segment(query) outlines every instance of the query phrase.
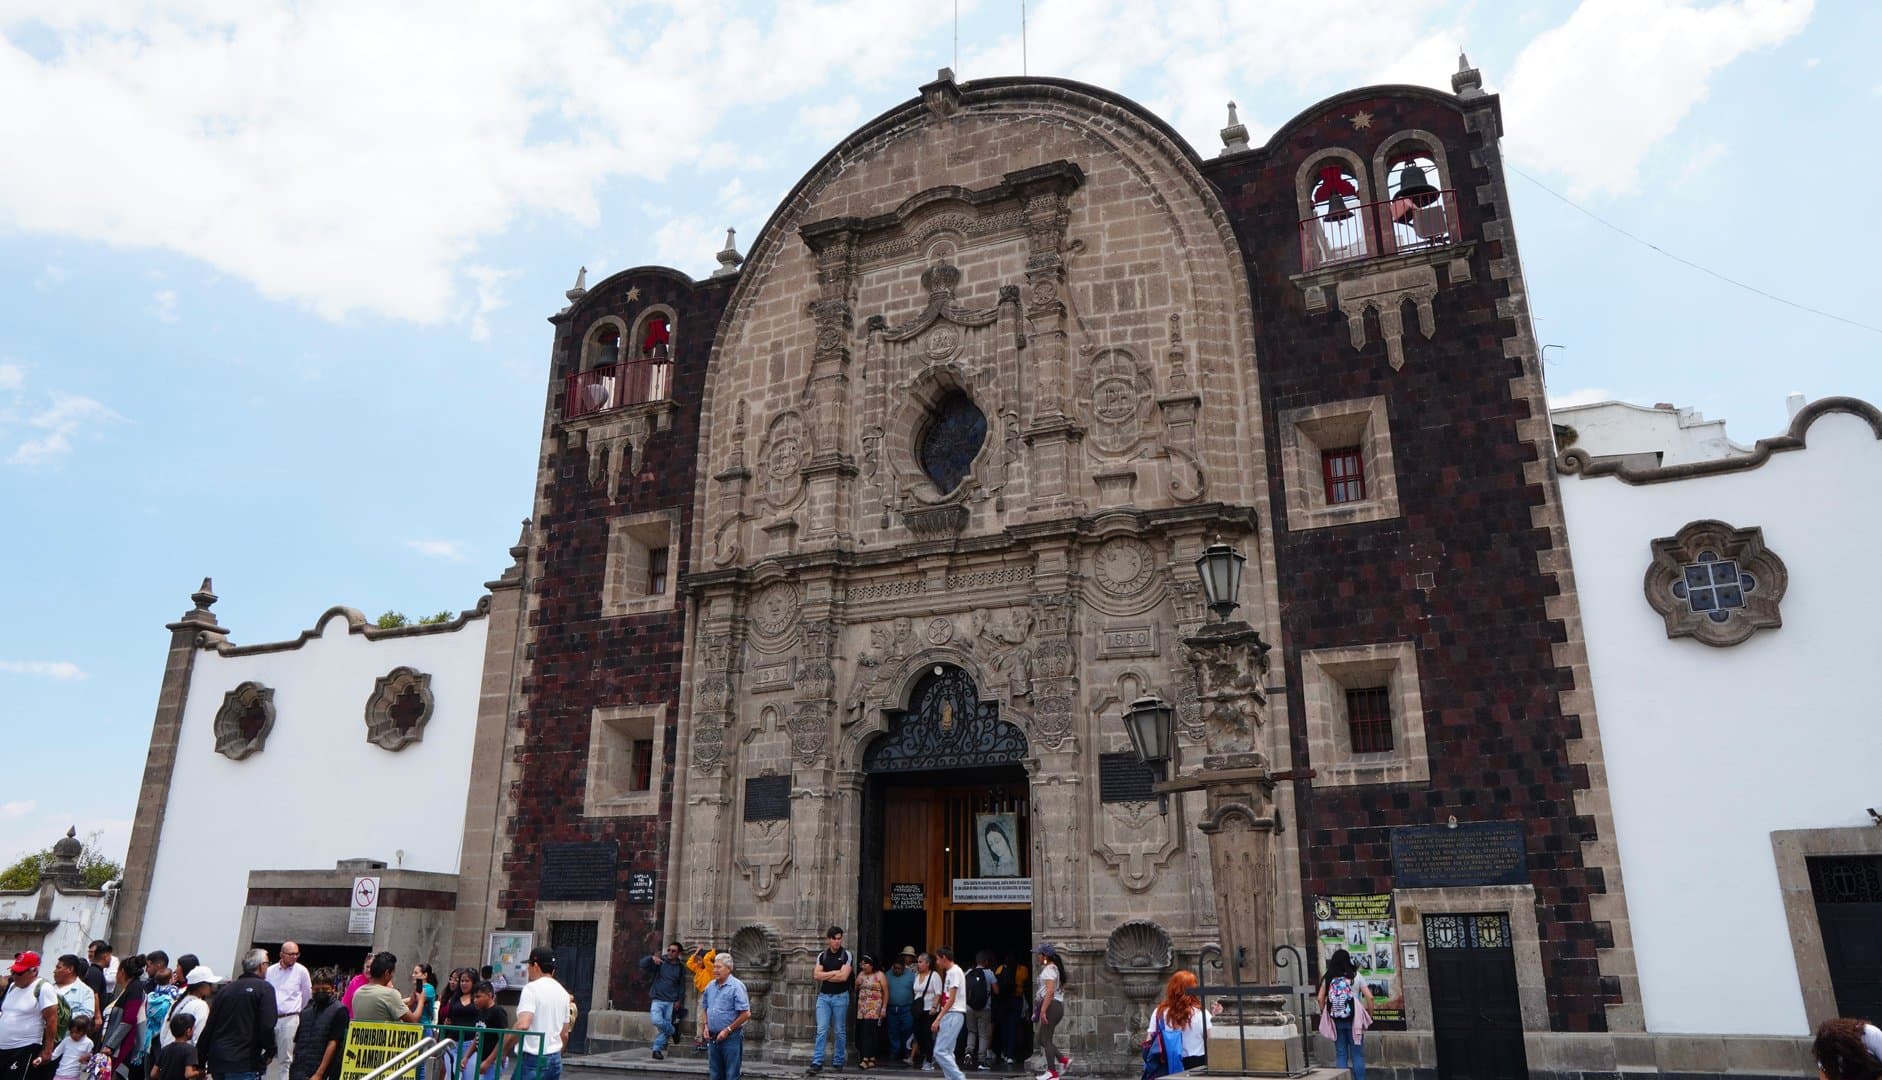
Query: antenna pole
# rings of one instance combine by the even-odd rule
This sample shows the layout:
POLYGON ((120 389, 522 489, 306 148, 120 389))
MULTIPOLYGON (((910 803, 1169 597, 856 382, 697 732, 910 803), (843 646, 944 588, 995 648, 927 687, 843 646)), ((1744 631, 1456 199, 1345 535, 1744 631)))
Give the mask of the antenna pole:
POLYGON ((1022 75, 1029 74, 1027 47, 1027 33, 1026 0, 1021 0, 1022 26, 1022 75))
POLYGON ((958 48, 959 26, 959 0, 954 0, 953 9, 953 65, 955 70, 959 70, 958 48))

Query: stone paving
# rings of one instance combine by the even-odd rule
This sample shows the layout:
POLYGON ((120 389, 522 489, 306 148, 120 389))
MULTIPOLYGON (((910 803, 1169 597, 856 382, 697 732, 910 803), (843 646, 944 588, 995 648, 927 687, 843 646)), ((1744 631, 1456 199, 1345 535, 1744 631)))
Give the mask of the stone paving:
MULTIPOLYGON (((568 1080, 617 1080, 623 1074, 657 1077, 703 1077, 708 1073, 704 1056, 671 1057, 658 1061, 651 1059, 648 1049, 631 1049, 609 1053, 566 1057, 564 1063, 564 1077, 568 1080)), ((748 1061, 743 1065, 742 1074, 755 1080, 800 1080, 807 1075, 804 1066, 748 1061)), ((917 1078, 940 1080, 941 1074, 896 1066, 887 1066, 867 1071, 849 1067, 836 1075, 859 1078, 876 1076, 917 1078)), ((1350 1080, 1350 1072, 1343 1069, 1319 1068, 1297 1075, 1302 1080, 1350 1080)), ((1032 1072, 980 1071, 969 1070, 967 1076, 997 1080, 1030 1077, 1032 1072)), ((1069 1080, 1080 1080, 1084 1077, 1124 1077, 1126 1073, 1116 1070, 1092 1072, 1075 1066, 1067 1075, 1069 1080)), ((1205 1076, 1206 1070, 1190 1070, 1198 1078, 1205 1076)))

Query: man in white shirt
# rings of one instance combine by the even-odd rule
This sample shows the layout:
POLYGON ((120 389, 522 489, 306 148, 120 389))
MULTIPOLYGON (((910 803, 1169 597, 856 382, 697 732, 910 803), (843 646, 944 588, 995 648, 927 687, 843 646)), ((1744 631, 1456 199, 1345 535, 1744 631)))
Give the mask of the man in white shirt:
POLYGON ((52 985, 39 979, 40 956, 28 950, 16 955, 9 970, 11 976, 0 1004, 0 1080, 24 1080, 31 1073, 37 1072, 50 1060, 55 1049, 58 1006, 58 998, 52 985))
POLYGON ((83 1016, 96 1020, 97 1012, 97 998, 95 992, 81 979, 88 967, 87 961, 75 954, 62 955, 55 964, 53 981, 58 995, 66 1004, 71 1018, 83 1016))
POLYGON ((964 1080, 964 1075, 956 1059, 956 1047, 965 1023, 967 1008, 964 970, 956 963, 951 949, 943 947, 935 951, 937 965, 943 976, 944 986, 937 1019, 932 1024, 936 1034, 934 1058, 946 1080, 964 1080))
POLYGON ((561 1054, 574 1020, 571 996, 554 977, 556 962, 553 950, 539 945, 531 951, 527 966, 528 980, 519 998, 515 1023, 518 1029, 542 1035, 540 1039, 532 1038, 518 1046, 521 1035, 507 1036, 509 1047, 519 1050, 515 1080, 560 1080, 562 1068, 561 1054))
POLYGON ((278 962, 267 967, 264 978, 275 990, 277 1013, 275 1028, 276 1054, 265 1075, 266 1080, 286 1080, 290 1073, 295 1040, 299 1025, 301 1011, 311 998, 311 975, 298 961, 300 951, 297 942, 287 941, 281 945, 278 962))

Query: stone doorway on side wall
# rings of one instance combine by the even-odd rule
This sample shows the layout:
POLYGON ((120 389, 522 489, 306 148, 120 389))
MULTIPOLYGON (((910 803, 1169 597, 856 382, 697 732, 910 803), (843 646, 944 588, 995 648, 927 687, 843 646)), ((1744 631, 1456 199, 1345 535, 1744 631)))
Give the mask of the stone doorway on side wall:
POLYGON ((1001 719, 997 703, 981 700, 973 677, 958 667, 938 663, 926 673, 911 692, 908 708, 890 716, 889 728, 866 749, 859 921, 854 937, 856 951, 875 956, 885 968, 905 945, 924 952, 948 944, 965 965, 983 948, 1002 960, 1009 952, 1024 960, 1031 938, 1032 862, 1025 737, 1019 728, 1001 719))

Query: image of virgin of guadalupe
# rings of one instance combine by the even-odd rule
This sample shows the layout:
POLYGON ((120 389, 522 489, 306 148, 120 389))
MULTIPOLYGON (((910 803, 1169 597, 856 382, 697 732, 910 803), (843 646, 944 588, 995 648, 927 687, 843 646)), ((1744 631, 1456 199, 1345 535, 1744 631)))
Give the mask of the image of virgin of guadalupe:
POLYGON ((1020 875, 1017 840, 1017 823, 1015 813, 977 815, 976 824, 979 877, 1016 877, 1020 875))

